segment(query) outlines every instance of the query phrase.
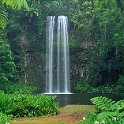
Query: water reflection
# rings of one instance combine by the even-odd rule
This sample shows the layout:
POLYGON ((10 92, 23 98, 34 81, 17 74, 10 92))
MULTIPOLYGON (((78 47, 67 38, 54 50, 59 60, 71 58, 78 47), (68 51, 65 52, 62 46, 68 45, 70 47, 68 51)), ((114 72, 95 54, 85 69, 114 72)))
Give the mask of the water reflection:
POLYGON ((71 105, 69 104, 74 105, 72 104, 76 105, 77 104, 82 105, 80 104, 87 105, 91 105, 92 104, 90 100, 91 98, 99 96, 104 96, 110 98, 115 101, 117 101, 123 99, 124 99, 124 97, 119 96, 110 94, 89 94, 83 93, 85 94, 56 94, 56 100, 59 104, 60 106, 71 105))

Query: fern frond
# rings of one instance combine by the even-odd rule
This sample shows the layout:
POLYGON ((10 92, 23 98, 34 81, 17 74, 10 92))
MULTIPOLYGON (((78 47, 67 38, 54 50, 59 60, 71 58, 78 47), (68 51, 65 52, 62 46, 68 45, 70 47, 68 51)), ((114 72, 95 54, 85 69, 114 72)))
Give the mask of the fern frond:
POLYGON ((96 105, 96 107, 102 110, 108 110, 112 108, 115 102, 116 101, 112 101, 111 99, 101 96, 100 97, 96 97, 91 99, 92 103, 96 105))
POLYGON ((107 112, 101 112, 99 115, 98 113, 97 120, 101 121, 102 120, 106 120, 111 118, 112 120, 113 117, 117 117, 118 113, 117 111, 115 112, 105 111, 107 112))
POLYGON ((124 118, 124 111, 120 113, 119 113, 118 117, 120 118, 124 118))
POLYGON ((121 101, 116 102, 114 108, 115 106, 115 109, 121 112, 124 111, 124 100, 119 100, 121 101))
POLYGON ((22 8, 27 8, 25 9, 29 10, 29 8, 26 0, 0 0, 1 3, 7 5, 5 6, 9 6, 13 8, 14 9, 20 10, 22 8))

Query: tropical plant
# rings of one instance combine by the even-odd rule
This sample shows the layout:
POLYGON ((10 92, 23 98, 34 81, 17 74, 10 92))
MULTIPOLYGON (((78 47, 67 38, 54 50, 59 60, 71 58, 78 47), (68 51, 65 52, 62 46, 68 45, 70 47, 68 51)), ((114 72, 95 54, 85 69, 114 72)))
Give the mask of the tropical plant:
POLYGON ((4 82, 0 83, 0 90, 3 91, 8 94, 29 94, 33 93, 38 89, 34 86, 25 84, 16 83, 12 82, 4 82))
POLYGON ((77 83, 76 81, 75 88, 76 90, 82 92, 92 92, 93 90, 93 89, 87 82, 83 81, 78 81, 77 83))
POLYGON ((118 81, 117 80, 117 85, 124 85, 124 76, 122 75, 120 75, 118 81))
POLYGON ((19 9, 24 8, 26 8, 28 11, 29 8, 27 3, 26 0, 0 0, 0 28, 4 28, 3 29, 5 28, 7 23, 8 17, 7 9, 5 8, 10 7, 13 9, 21 10, 19 9))
MULTIPOLYGON (((79 124, 96 124, 94 123, 96 118, 96 113, 93 111, 92 111, 88 113, 87 114, 86 118, 80 121, 79 124)), ((99 123, 98 122, 98 124, 99 124, 99 123)))
MULTIPOLYGON (((70 33, 69 34, 71 54, 70 53, 71 65, 71 73, 72 81, 76 82, 80 79, 85 80, 93 87, 97 88, 98 92, 102 93, 107 92, 117 94, 124 94, 123 91, 124 84, 117 84, 118 78, 119 80, 119 75, 124 75, 124 53, 123 55, 124 47, 124 8, 124 1, 122 0, 78 0, 44 0, 43 1, 39 0, 34 0, 30 1, 30 7, 29 11, 21 11, 18 13, 8 10, 11 6, 8 7, 7 3, 2 4, 2 2, 8 0, 0 0, 1 5, 1 9, 0 13, 6 13, 4 14, 0 14, 0 19, 0 23, 1 27, 5 27, 4 21, 6 25, 7 19, 7 14, 6 7, 9 13, 9 24, 7 28, 7 34, 11 48, 15 56, 15 60, 19 74, 18 80, 22 76, 25 70, 23 62, 24 55, 23 50, 20 50, 18 46, 20 45, 20 39, 22 31, 24 32, 30 42, 31 40, 34 50, 31 51, 37 51, 42 58, 41 60, 45 61, 45 55, 44 51, 45 47, 45 33, 44 31, 46 27, 46 15, 59 15, 60 13, 68 16, 69 20, 70 33), (84 73, 81 77, 82 69, 84 73), (19 42, 15 42, 17 38, 19 42)), ((87 92, 87 85, 81 83, 76 87, 80 89, 79 93, 80 92, 87 92)), ((36 64, 34 65, 41 65, 37 67, 40 70, 44 70, 43 64, 36 64)))
POLYGON ((107 86, 103 85, 105 86, 101 86, 94 88, 94 92, 101 93, 107 93, 112 94, 116 94, 115 91, 115 86, 111 85, 113 86, 107 86))
MULTIPOLYGON (((116 102, 108 98, 101 96, 100 97, 96 97, 91 99, 92 102, 95 106, 96 107, 95 114, 94 118, 93 118, 91 123, 94 122, 94 123, 103 124, 123 124, 124 122, 124 100, 121 100, 116 102)), ((91 114, 91 118, 89 115, 89 119, 91 119, 92 115, 91 114)))
POLYGON ((24 8, 29 9, 28 5, 26 0, 10 0, 12 1, 8 0, 0 0, 0 1, 4 6, 4 4, 9 7, 10 5, 11 8, 19 10, 24 7, 24 8))
POLYGON ((7 82, 10 80, 14 80, 14 75, 16 70, 15 69, 16 67, 13 60, 12 52, 11 52, 9 44, 5 41, 4 42, 1 38, 0 40, 0 83, 7 82))
POLYGON ((96 105, 95 106, 101 111, 105 111, 110 110, 113 108, 113 104, 116 102, 111 100, 111 99, 101 96, 100 97, 96 97, 91 99, 92 103, 96 105))
POLYGON ((122 75, 120 75, 118 81, 117 80, 117 84, 114 89, 114 90, 116 94, 124 96, 124 76, 122 75))
POLYGON ((0 124, 9 124, 10 118, 6 115, 0 112, 0 124))
POLYGON ((22 94, 24 95, 16 94, 11 94, 11 95, 3 93, 4 92, 0 92, 0 111, 8 115, 11 115, 15 117, 27 117, 38 116, 50 114, 53 115, 57 114, 59 112, 59 108, 57 103, 54 101, 55 97, 44 95, 40 94, 42 95, 36 95, 22 94))

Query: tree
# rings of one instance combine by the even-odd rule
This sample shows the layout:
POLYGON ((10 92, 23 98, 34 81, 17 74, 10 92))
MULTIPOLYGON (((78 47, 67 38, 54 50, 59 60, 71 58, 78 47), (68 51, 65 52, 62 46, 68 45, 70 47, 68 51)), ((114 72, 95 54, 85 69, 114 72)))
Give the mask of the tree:
POLYGON ((12 81, 14 77, 15 71, 16 66, 15 65, 13 60, 12 53, 10 49, 10 47, 7 42, 2 40, 1 38, 0 40, 0 83, 9 82, 7 81, 12 81))
MULTIPOLYGON (((6 40, 2 40, 7 38, 5 37, 7 36, 2 37, 0 33, 0 83, 8 82, 9 81, 13 81, 15 72, 16 71, 16 67, 14 63, 14 59, 13 59, 11 50, 9 45, 6 40)), ((12 9, 20 10, 20 9, 24 8, 28 10, 29 8, 27 3, 26 0, 0 0, 0 29, 5 29, 6 25, 8 21, 8 14, 7 9, 11 8, 12 9)), ((4 30, 1 30, 1 32, 4 32, 4 30)))
POLYGON ((12 8, 13 9, 20 10, 22 8, 26 8, 28 11, 29 8, 27 3, 26 0, 0 0, 0 28, 4 29, 6 26, 8 17, 7 8, 12 8))

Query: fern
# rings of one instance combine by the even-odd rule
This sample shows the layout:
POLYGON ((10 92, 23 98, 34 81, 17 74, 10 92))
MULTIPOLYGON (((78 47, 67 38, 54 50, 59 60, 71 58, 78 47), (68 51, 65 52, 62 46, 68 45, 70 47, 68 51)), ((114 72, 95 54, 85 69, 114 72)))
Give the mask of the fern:
POLYGON ((10 6, 11 8, 19 10, 24 7, 24 8, 29 9, 28 5, 26 1, 27 0, 0 0, 1 3, 7 5, 5 6, 10 6))
POLYGON ((112 124, 115 122, 118 122, 118 124, 123 124, 124 122, 124 118, 123 120, 124 116, 124 100, 121 100, 117 102, 111 100, 111 99, 105 97, 99 96, 101 97, 96 97, 91 99, 92 103, 95 104, 96 108, 100 109, 98 110, 100 111, 96 111, 97 115, 97 117, 96 117, 98 121, 100 121, 104 120, 106 122, 112 122, 112 124))
POLYGON ((118 112, 117 111, 115 112, 105 111, 107 112, 102 112, 97 115, 97 120, 103 121, 101 120, 107 120, 111 118, 111 119, 118 116, 118 112))
POLYGON ((115 102, 116 101, 112 101, 111 99, 105 97, 99 96, 101 97, 96 97, 91 99, 92 103, 96 105, 97 108, 103 111, 105 111, 111 109, 112 106, 113 108, 113 106, 115 102))
POLYGON ((93 98, 91 100, 94 105, 95 105, 96 109, 94 112, 88 115, 87 114, 87 119, 82 121, 82 124, 98 124, 96 123, 103 124, 124 124, 124 100, 121 100, 116 102, 111 99, 101 96, 93 98))
POLYGON ((120 113, 119 113, 118 117, 120 118, 124 118, 124 111, 120 113))

